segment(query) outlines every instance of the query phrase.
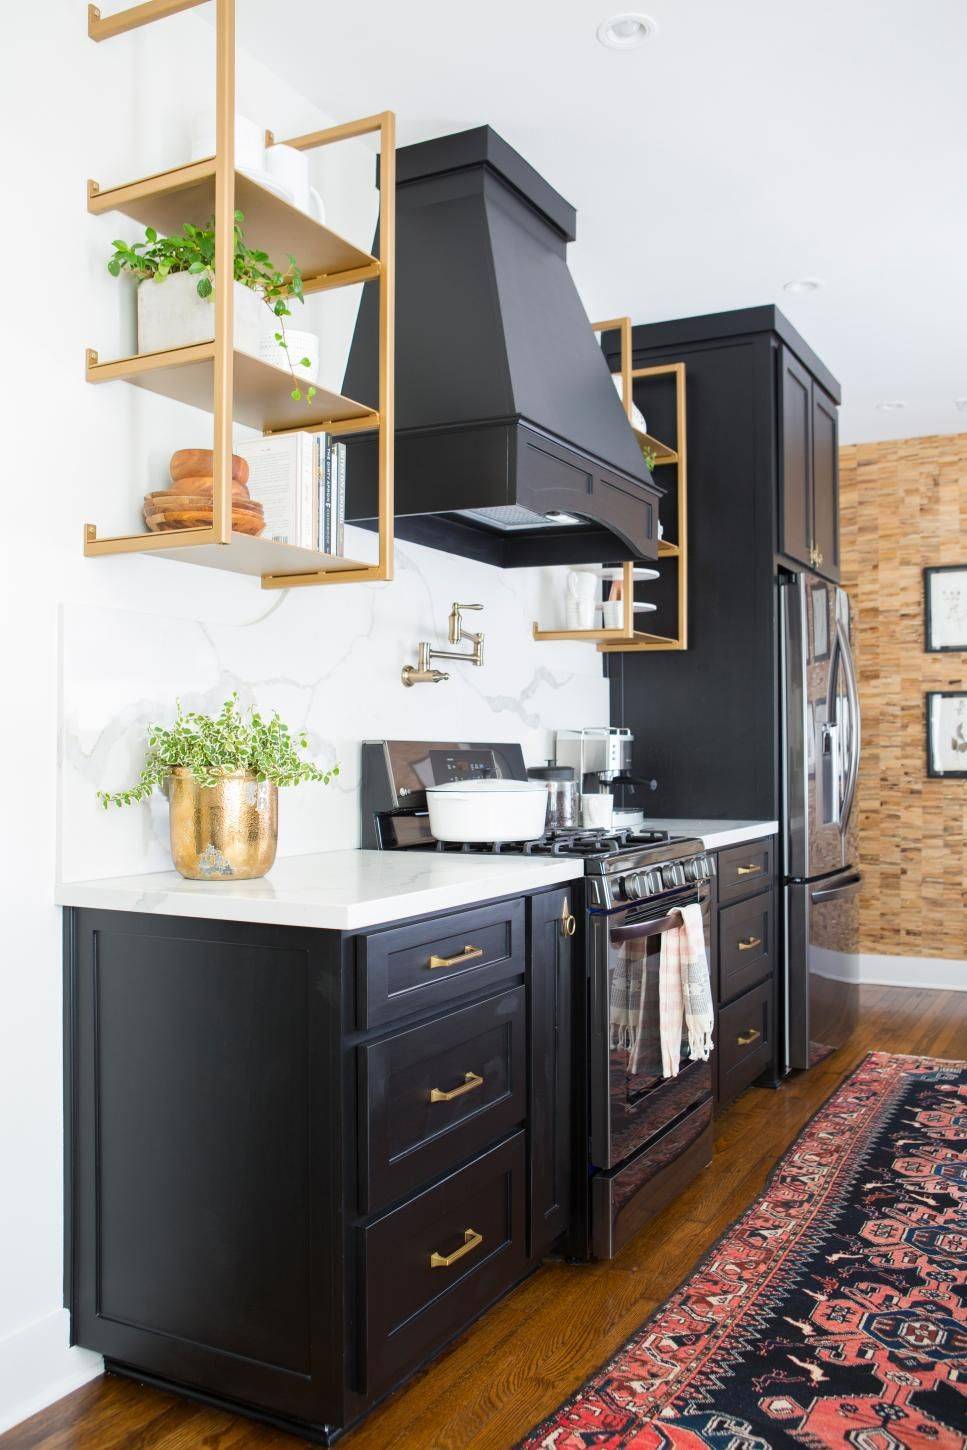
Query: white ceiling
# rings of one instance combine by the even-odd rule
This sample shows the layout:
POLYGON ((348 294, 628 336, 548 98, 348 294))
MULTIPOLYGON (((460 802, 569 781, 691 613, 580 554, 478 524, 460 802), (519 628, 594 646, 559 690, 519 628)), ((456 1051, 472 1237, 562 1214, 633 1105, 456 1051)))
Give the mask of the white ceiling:
POLYGON ((397 112, 400 145, 487 122, 526 157, 578 210, 578 240, 569 251, 570 265, 592 318, 628 313, 636 323, 776 301, 843 384, 843 442, 967 431, 967 415, 953 401, 967 395, 967 0, 733 0, 640 0, 660 32, 637 51, 608 51, 594 38, 598 23, 636 0, 502 0, 470 5, 447 0, 375 0, 342 6, 291 0, 266 23, 264 0, 239 0, 239 41, 340 120, 390 107, 397 112), (818 276, 825 286, 806 297, 785 293, 784 282, 818 276), (885 413, 875 403, 898 399, 904 409, 885 413))

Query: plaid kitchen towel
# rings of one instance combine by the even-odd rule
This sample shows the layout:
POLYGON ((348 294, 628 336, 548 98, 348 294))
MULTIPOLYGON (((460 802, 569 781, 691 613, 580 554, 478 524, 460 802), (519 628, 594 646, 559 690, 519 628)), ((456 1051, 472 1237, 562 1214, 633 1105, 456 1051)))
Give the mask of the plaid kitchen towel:
POLYGON ((714 1017, 709 968, 705 944, 704 918, 701 907, 696 903, 682 908, 683 925, 678 933, 680 946, 680 963, 689 1054, 691 1060, 708 1060, 711 1052, 714 1017))
POLYGON ((682 1041, 682 1025, 684 1010, 684 999, 682 965, 682 943, 685 933, 684 920, 681 926, 664 931, 661 937, 659 972, 659 1007, 660 1039, 663 1077, 675 1077, 679 1071, 682 1041))
POLYGON ((683 1016, 687 1033, 689 1060, 708 1059, 712 1048, 713 1012, 702 908, 695 903, 681 908, 682 925, 662 934, 659 976, 659 1009, 663 1076, 677 1076, 680 1066, 683 1016))

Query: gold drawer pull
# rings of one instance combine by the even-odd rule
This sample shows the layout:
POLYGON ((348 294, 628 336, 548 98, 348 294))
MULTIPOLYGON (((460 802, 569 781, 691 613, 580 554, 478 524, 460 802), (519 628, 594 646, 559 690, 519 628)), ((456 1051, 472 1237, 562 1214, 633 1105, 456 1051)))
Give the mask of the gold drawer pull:
POLYGON ((762 942, 760 938, 751 935, 748 939, 737 941, 737 946, 739 951, 745 951, 753 949, 756 947, 761 946, 762 942))
POLYGON ((484 1085, 484 1078, 471 1071, 466 1073, 463 1083, 451 1090, 442 1090, 438 1088, 433 1088, 430 1093, 429 1098, 430 1103, 443 1102, 448 1102, 484 1085))
POLYGON ((576 930, 576 919, 570 911, 569 899, 565 898, 562 908, 561 917, 561 928, 562 936, 566 938, 574 937, 576 930))
POLYGON ((464 1235, 464 1243, 450 1255, 442 1255, 435 1251, 430 1254, 429 1263, 431 1268, 448 1267, 483 1243, 483 1236, 471 1228, 466 1228, 464 1235))
POLYGON ((736 1040, 738 1045, 749 1045, 761 1036, 759 1030, 750 1028, 743 1034, 738 1035, 736 1040))
POLYGON ((435 955, 431 955, 427 966, 431 969, 450 967, 481 957, 484 949, 471 945, 466 945, 460 953, 448 958, 435 955))
POLYGON ((736 873, 740 876, 759 873, 762 869, 762 865, 753 863, 745 866, 739 866, 736 873))

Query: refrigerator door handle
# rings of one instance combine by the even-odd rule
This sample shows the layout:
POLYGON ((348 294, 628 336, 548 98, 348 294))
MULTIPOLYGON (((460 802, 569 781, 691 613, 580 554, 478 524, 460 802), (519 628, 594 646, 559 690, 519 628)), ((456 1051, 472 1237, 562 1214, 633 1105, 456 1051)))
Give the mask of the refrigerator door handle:
POLYGON ((810 891, 810 902, 816 905, 844 898, 854 893, 861 886, 862 876, 858 873, 854 873, 844 878, 837 878, 834 883, 828 886, 818 886, 810 891))
POLYGON ((845 832, 852 810, 856 790, 861 751, 860 733, 861 729, 861 717, 856 676, 848 634, 841 620, 836 623, 851 715, 851 747, 841 815, 841 829, 845 832))

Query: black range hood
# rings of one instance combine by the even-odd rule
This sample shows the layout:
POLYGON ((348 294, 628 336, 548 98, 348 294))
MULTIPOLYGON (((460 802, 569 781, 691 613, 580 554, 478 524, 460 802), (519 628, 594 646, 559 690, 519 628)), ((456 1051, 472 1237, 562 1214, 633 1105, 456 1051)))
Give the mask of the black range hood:
MULTIPOLYGON (((502 566, 656 558, 658 488, 644 462, 566 264, 566 244, 575 238, 576 211, 488 126, 399 149, 397 156, 396 532, 401 537, 502 566)), ((378 294, 367 287, 361 304, 343 387, 344 394, 377 406, 378 294)), ((373 527, 377 512, 377 457, 374 437, 348 435, 347 519, 373 527)))

